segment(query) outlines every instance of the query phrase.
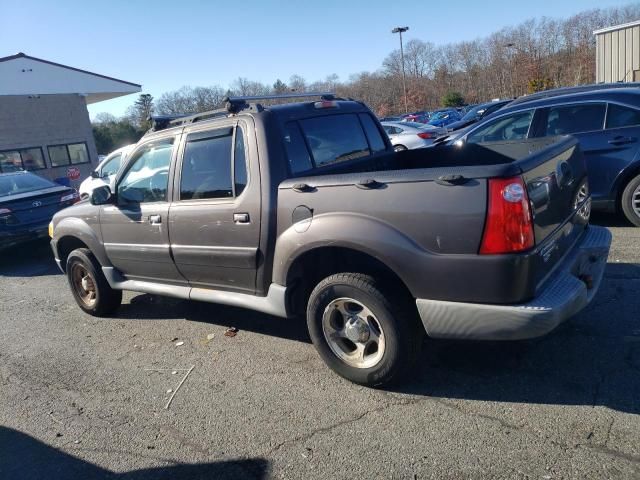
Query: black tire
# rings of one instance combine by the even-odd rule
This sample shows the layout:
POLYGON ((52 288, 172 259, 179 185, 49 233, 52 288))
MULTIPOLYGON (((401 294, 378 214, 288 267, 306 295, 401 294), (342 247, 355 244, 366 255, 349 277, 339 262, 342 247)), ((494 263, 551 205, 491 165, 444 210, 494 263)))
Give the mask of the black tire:
POLYGON ((629 182, 622 193, 621 200, 621 204, 622 210, 626 218, 635 226, 640 227, 640 175, 638 175, 629 182), (634 201, 636 202, 635 205, 638 212, 634 211, 634 201))
POLYGON ((90 250, 85 248, 79 248, 71 252, 67 258, 66 267, 67 278, 74 298, 79 307, 88 314, 99 317, 107 316, 112 313, 120 306, 122 299, 122 291, 111 288, 103 274, 100 264, 90 250), (84 274, 85 278, 89 278, 92 293, 88 300, 89 295, 83 297, 83 292, 88 292, 78 285, 74 276, 84 274))
POLYGON ((379 386, 399 380, 408 371, 418 356, 424 335, 424 330, 412 305, 411 299, 402 294, 392 294, 393 290, 383 287, 371 276, 355 273, 338 273, 330 276, 321 281, 314 289, 309 298, 307 310, 307 323, 311 339, 320 356, 331 369, 341 376, 355 383, 370 386, 379 386), (327 307, 333 302, 345 298, 353 299, 364 305, 371 311, 384 334, 384 349, 378 362, 368 368, 351 366, 336 355, 329 344, 323 330, 323 316, 327 307))
POLYGON ((408 148, 403 145, 398 145, 394 146, 394 152, 400 152, 408 150, 406 149, 408 148))

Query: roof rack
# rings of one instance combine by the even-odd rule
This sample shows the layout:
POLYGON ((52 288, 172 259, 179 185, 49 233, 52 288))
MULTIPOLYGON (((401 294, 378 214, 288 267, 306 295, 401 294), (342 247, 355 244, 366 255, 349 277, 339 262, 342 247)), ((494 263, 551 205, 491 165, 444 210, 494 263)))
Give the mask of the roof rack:
POLYGON ((291 93, 274 95, 252 96, 225 97, 223 100, 224 108, 192 114, 162 115, 148 117, 152 124, 150 132, 153 132, 176 126, 189 124, 208 119, 236 114, 244 110, 259 112, 265 110, 261 104, 255 102, 259 100, 275 100, 293 98, 300 98, 319 97, 323 100, 343 100, 330 92, 293 92, 291 93))

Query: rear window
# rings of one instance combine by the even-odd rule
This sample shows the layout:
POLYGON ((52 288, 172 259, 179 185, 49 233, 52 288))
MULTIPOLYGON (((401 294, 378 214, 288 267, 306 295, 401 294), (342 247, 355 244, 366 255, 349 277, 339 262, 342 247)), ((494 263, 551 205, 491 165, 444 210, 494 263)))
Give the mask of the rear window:
POLYGON ((640 125, 640 111, 632 108, 614 104, 609 104, 607 113, 606 128, 608 129, 640 125))
POLYGON ((377 152, 385 150, 386 145, 378 128, 368 114, 337 114, 289 122, 285 126, 285 135, 284 139, 289 161, 290 170, 295 174, 320 167, 365 157, 377 152))
POLYGON ((26 173, 12 175, 0 176, 0 197, 4 196, 20 194, 58 186, 56 184, 48 180, 33 174, 26 173))

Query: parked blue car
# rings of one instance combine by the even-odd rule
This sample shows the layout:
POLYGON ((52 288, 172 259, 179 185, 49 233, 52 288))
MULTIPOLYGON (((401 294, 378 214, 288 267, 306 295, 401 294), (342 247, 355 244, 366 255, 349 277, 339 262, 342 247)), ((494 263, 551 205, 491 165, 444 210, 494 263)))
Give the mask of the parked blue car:
POLYGON ((559 135, 573 135, 578 139, 585 156, 589 173, 589 184, 593 209, 611 212, 621 211, 631 223, 640 227, 640 83, 603 85, 557 89, 536 94, 518 99, 457 135, 448 136, 441 144, 502 142, 559 135))
POLYGON ((462 117, 458 111, 453 109, 448 109, 446 110, 440 110, 433 112, 428 123, 429 124, 438 127, 443 127, 448 125, 451 123, 459 121, 462 117))
POLYGON ((0 249, 6 248, 28 240, 47 236, 49 223, 54 214, 60 210, 75 203, 79 200, 78 194, 74 189, 54 183, 49 180, 25 171, 19 171, 8 173, 0 173, 0 249))

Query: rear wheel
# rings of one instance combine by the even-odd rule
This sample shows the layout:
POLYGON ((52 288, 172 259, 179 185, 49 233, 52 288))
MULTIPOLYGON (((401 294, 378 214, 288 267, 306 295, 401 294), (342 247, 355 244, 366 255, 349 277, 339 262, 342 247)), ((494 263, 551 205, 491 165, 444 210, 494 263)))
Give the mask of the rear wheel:
POLYGON ((122 300, 122 291, 112 289, 103 274, 99 263, 89 249, 81 248, 73 251, 69 254, 66 265, 67 278, 74 298, 81 309, 87 313, 96 316, 107 316, 118 308, 122 300))
POLYGON ((328 277, 319 283, 310 295, 307 311, 307 320, 310 336, 318 352, 327 365, 338 374, 356 383, 371 386, 381 385, 397 380, 405 373, 418 355, 424 332, 404 295, 394 295, 391 290, 382 288, 373 277, 355 273, 340 273, 328 277))
POLYGON ((397 152, 406 151, 407 149, 408 148, 403 145, 395 145, 394 147, 394 151, 397 152))
POLYGON ((621 199, 621 204, 624 215, 628 220, 636 226, 640 227, 640 175, 638 175, 628 183, 623 192, 621 199))

